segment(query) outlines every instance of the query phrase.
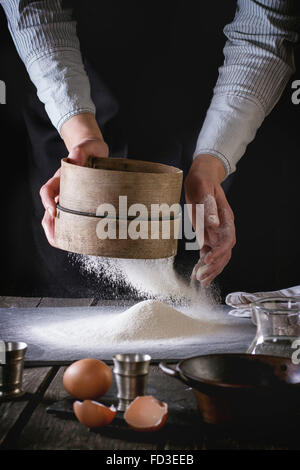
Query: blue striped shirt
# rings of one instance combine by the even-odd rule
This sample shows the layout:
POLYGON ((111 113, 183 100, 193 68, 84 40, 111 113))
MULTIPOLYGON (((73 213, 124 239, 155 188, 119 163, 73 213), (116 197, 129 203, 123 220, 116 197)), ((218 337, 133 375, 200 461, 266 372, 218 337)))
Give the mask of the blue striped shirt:
MULTIPOLYGON (((238 0, 236 13, 232 22, 223 29, 227 39, 224 49, 224 63, 219 70, 219 75, 208 111, 198 138, 194 156, 205 153, 212 154, 222 161, 228 174, 234 171, 237 163, 244 153, 248 144, 252 141, 265 116, 273 109, 295 69, 293 47, 299 41, 300 7, 300 0, 238 0)), ((90 96, 90 86, 83 64, 71 10, 62 8, 61 0, 0 0, 6 14, 9 28, 18 52, 24 63, 31 79, 36 87, 39 98, 44 104, 52 123, 59 131, 64 122, 74 115, 85 112, 95 113, 95 107, 90 96)))

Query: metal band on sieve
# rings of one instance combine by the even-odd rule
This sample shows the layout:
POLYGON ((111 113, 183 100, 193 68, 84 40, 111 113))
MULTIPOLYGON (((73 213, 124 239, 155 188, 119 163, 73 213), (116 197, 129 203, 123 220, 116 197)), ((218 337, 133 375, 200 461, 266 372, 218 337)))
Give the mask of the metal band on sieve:
MULTIPOLYGON (((70 213, 76 215, 89 217, 93 217, 102 219, 103 218, 121 220, 133 220, 137 217, 135 216, 128 216, 125 218, 116 216, 115 218, 103 215, 98 215, 94 213, 92 213, 84 212, 66 208, 57 203, 56 205, 59 210, 63 212, 70 213)), ((154 220, 152 221, 161 220, 174 220, 180 218, 181 218, 182 214, 181 211, 180 213, 176 215, 176 217, 173 216, 175 215, 170 215, 170 217, 159 217, 159 219, 153 219, 149 218, 145 219, 141 218, 140 220, 154 220)))

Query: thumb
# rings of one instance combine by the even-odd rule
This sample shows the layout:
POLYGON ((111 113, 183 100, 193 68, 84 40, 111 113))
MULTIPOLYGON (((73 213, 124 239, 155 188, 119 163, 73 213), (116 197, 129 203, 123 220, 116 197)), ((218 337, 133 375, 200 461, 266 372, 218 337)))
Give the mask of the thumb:
POLYGON ((88 156, 86 152, 86 149, 82 146, 77 146, 73 148, 72 148, 68 156, 68 161, 78 165, 84 165, 86 161, 88 156))
POLYGON ((204 261, 206 256, 209 251, 209 247, 205 246, 200 250, 199 256, 199 260, 194 267, 191 275, 191 279, 200 281, 200 277, 205 273, 209 266, 204 261))

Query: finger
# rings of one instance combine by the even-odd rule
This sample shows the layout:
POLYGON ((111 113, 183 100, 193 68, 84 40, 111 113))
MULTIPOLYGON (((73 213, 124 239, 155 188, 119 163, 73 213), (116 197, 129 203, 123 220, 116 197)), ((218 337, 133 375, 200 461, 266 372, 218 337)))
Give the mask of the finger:
POLYGON ((207 194, 203 200, 204 208, 204 220, 205 240, 211 245, 216 245, 218 238, 218 231, 220 223, 218 212, 218 208, 216 200, 211 194, 207 194))
POLYGON ((203 288, 209 287, 211 283, 215 278, 217 276, 212 276, 209 278, 204 279, 206 280, 201 280, 200 285, 201 283, 201 287, 205 287, 203 288))
POLYGON ((228 210, 223 208, 222 213, 222 222, 219 228, 219 237, 218 244, 212 247, 211 251, 208 253, 204 261, 209 264, 213 263, 219 258, 223 256, 232 249, 236 242, 234 222, 228 210))
POLYGON ((43 228, 47 239, 50 244, 51 245, 55 247, 54 236, 54 227, 55 219, 52 217, 50 215, 46 210, 42 221, 42 226, 43 228))
MULTIPOLYGON (((211 246, 216 246, 224 244, 227 235, 230 231, 230 227, 234 229, 234 217, 233 212, 227 200, 224 192, 221 186, 217 188, 215 200, 218 213, 219 225, 215 227, 211 224, 206 223, 206 238, 211 246)), ((214 260, 211 258, 212 254, 205 261, 210 263, 214 260)), ((212 208, 212 199, 210 202, 212 208)))
POLYGON ((231 236, 227 238, 229 239, 223 240, 223 243, 217 246, 212 248, 210 252, 205 258, 205 263, 210 265, 216 263, 225 256, 229 252, 231 252, 232 248, 234 245, 234 240, 231 236))
POLYGON ((198 261, 195 266, 194 265, 193 271, 191 276, 192 280, 197 280, 199 281, 202 274, 203 273, 205 272, 208 267, 204 262, 204 259, 207 253, 209 252, 210 248, 207 246, 203 246, 203 247, 200 251, 200 256, 198 261))
POLYGON ((195 279, 198 281, 200 281, 203 276, 206 276, 206 274, 209 269, 209 265, 201 265, 197 270, 195 274, 195 279))
POLYGON ((215 278, 221 273, 222 269, 220 270, 214 271, 210 276, 206 276, 205 278, 200 280, 200 283, 202 287, 208 287, 215 278))
POLYGON ((51 186, 45 185, 41 188, 40 192, 40 196, 42 200, 43 205, 45 209, 49 214, 50 216, 54 218, 56 214, 56 208, 55 199, 56 195, 55 192, 51 186))
POLYGON ((201 262, 199 262, 194 266, 193 271, 191 277, 192 280, 195 280, 200 281, 201 277, 206 273, 209 268, 209 265, 204 264, 202 260, 201 262))
POLYGON ((209 277, 208 277, 203 280, 201 280, 201 287, 209 287, 211 283, 212 283, 219 273, 214 273, 214 274, 209 277))
POLYGON ((221 262, 214 265, 210 265, 210 269, 207 270, 200 279, 201 285, 206 286, 210 284, 223 270, 228 263, 231 257, 231 253, 227 255, 227 256, 223 258, 221 262))
POLYGON ((200 199, 200 203, 194 203, 192 206, 192 215, 188 205, 190 219, 192 220, 192 225, 193 225, 200 248, 202 247, 205 238, 209 240, 210 244, 216 244, 218 237, 217 232, 220 222, 218 214, 218 210, 216 201, 214 197, 210 194, 206 194, 204 198, 200 199), (202 204, 205 207, 201 207, 202 204))
POLYGON ((42 187, 40 191, 40 196, 44 207, 46 211, 48 211, 51 216, 55 218, 56 212, 56 206, 55 199, 58 195, 59 193, 60 179, 60 170, 58 170, 52 178, 44 185, 42 187))
POLYGON ((219 246, 212 248, 210 252, 206 257, 205 259, 205 263, 211 265, 218 263, 219 263, 222 258, 227 256, 231 252, 234 245, 234 242, 231 238, 219 246))
POLYGON ((205 285, 207 282, 211 282, 223 269, 226 266, 222 266, 218 265, 218 268, 216 268, 213 270, 208 271, 204 273, 203 274, 200 278, 199 280, 202 286, 203 282, 205 285))
POLYGON ((68 156, 68 161, 69 161, 75 164, 84 166, 89 156, 108 157, 109 155, 109 150, 107 144, 103 141, 98 140, 100 139, 86 139, 85 141, 78 145, 72 148, 68 156))
POLYGON ((232 254, 232 250, 230 249, 221 257, 220 257, 215 261, 214 262, 207 265, 209 267, 207 271, 206 269, 205 276, 204 275, 203 278, 208 276, 212 274, 214 271, 218 271, 220 269, 222 270, 230 260, 232 254))
POLYGON ((208 265, 208 269, 204 272, 200 279, 200 281, 204 280, 205 278, 220 272, 223 270, 228 263, 231 257, 231 251, 227 253, 221 258, 216 262, 208 265))

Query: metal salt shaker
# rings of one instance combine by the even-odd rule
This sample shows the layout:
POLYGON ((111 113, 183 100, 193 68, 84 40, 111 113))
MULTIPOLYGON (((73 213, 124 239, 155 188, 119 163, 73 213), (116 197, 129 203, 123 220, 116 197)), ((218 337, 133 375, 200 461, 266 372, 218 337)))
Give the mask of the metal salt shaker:
POLYGON ((151 356, 147 354, 116 354, 113 358, 114 366, 113 370, 115 377, 118 392, 117 396, 119 400, 117 409, 120 411, 125 411, 131 402, 138 396, 146 395, 145 394, 151 356))

